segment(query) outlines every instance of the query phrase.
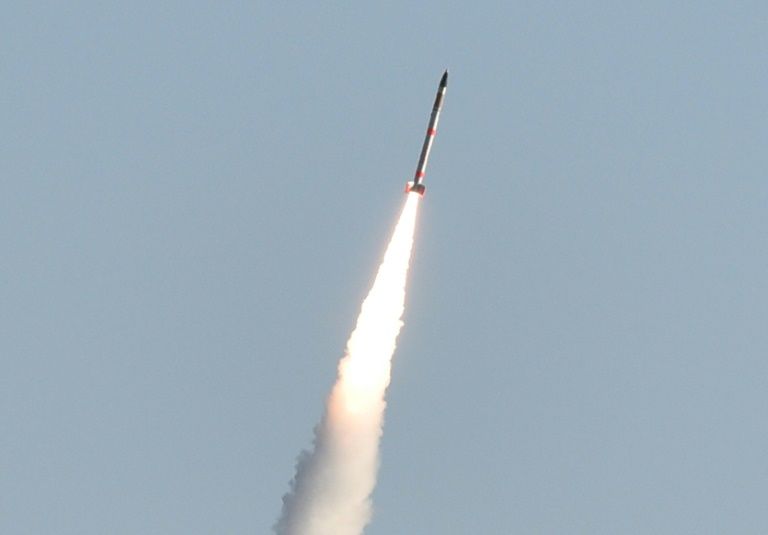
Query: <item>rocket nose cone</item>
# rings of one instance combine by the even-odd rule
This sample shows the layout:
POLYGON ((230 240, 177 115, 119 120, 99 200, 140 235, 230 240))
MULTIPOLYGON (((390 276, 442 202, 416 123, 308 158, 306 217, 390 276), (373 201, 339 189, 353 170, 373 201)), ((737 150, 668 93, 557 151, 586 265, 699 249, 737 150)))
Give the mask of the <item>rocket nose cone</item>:
POLYGON ((448 71, 447 69, 446 69, 440 81, 440 87, 447 87, 448 71))

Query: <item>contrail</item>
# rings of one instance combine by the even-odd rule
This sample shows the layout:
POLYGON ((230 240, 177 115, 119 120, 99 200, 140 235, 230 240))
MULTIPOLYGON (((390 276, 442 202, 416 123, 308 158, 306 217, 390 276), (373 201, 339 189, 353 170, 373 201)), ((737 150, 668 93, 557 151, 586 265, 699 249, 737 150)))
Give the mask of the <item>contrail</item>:
POLYGON ((412 248, 417 211, 421 192, 410 192, 371 289, 363 304, 354 329, 347 343, 346 353, 339 363, 337 380, 329 396, 323 418, 315 429, 314 449, 300 455, 290 492, 284 496, 281 516, 274 528, 277 535, 360 535, 370 519, 372 510, 370 497, 375 485, 379 462, 379 446, 386 404, 385 393, 390 381, 391 360, 401 328, 407 275, 412 248))

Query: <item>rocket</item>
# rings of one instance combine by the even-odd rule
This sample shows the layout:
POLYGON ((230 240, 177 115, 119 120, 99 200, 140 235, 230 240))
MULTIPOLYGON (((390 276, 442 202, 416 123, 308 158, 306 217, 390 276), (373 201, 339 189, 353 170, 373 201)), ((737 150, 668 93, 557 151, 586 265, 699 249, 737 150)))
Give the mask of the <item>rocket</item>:
POLYGON ((435 99, 418 163, 414 177, 412 181, 407 182, 405 192, 415 192, 422 196, 424 195, 425 187, 422 183, 424 179, 429 156, 436 133, 437 126, 447 86, 448 71, 446 70, 441 78, 435 99))

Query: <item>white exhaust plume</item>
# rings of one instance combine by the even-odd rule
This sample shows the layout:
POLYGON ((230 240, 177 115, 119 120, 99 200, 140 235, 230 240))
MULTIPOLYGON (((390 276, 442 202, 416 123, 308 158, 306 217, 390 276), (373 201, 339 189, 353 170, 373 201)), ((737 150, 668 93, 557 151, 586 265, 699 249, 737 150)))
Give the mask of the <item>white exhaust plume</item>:
POLYGON ((372 510, 370 497, 375 485, 379 462, 379 446, 386 403, 384 399, 390 380, 391 360, 402 325, 406 281, 412 247, 419 197, 418 193, 410 193, 369 294, 364 301, 355 328, 348 341, 345 355, 339 363, 337 380, 330 394, 322 421, 315 429, 314 448, 312 452, 302 452, 298 462, 296 475, 291 484, 291 492, 283 497, 282 514, 274 530, 279 535, 360 535, 370 520, 372 510))

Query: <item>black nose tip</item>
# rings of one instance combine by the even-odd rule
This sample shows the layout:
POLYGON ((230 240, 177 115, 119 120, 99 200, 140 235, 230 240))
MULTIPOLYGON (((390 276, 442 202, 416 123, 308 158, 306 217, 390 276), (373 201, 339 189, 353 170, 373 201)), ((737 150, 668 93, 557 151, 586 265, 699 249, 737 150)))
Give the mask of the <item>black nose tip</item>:
POLYGON ((448 70, 446 69, 441 79, 440 83, 440 87, 445 87, 447 86, 448 70))

